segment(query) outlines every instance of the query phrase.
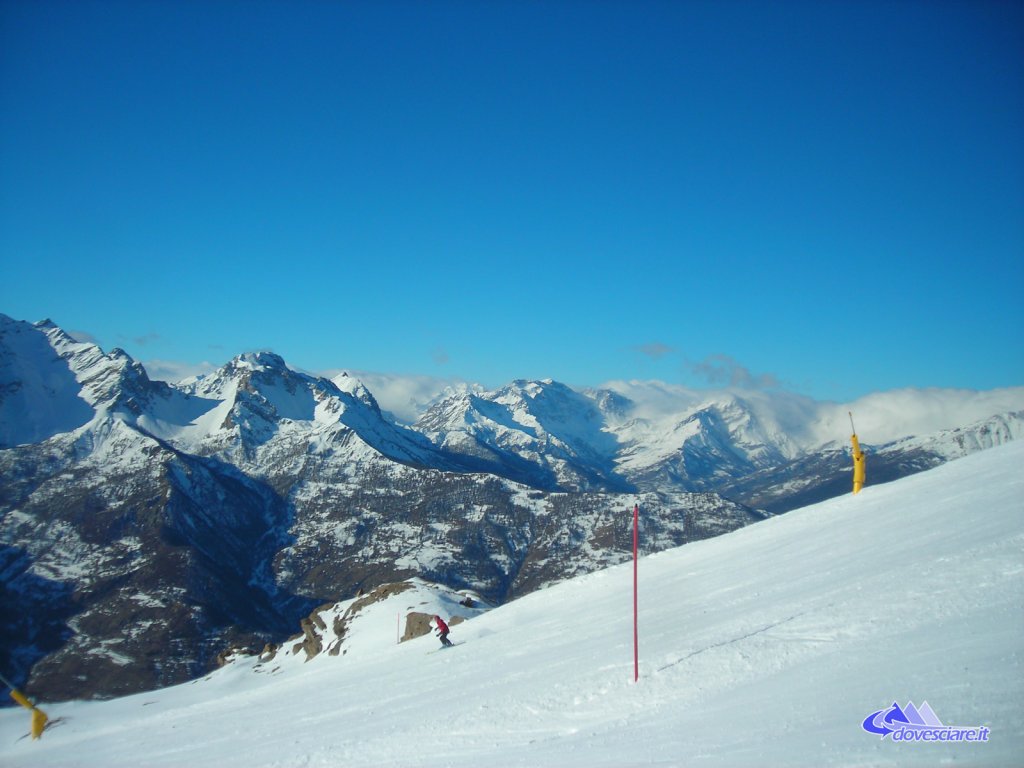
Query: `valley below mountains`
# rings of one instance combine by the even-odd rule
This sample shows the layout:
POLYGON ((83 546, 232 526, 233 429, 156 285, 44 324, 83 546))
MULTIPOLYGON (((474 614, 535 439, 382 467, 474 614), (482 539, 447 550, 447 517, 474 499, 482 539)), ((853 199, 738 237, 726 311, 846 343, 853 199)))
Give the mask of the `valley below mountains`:
POLYGON ((941 390, 880 393, 847 405, 820 403, 786 393, 679 391, 656 409, 638 395, 647 385, 635 383, 581 390, 552 381, 517 381, 499 389, 463 388, 443 392, 410 423, 401 423, 384 410, 356 376, 321 377, 295 370, 269 352, 242 354, 209 375, 173 384, 150 379, 144 367, 124 352, 77 341, 51 322, 29 323, 0 316, 0 671, 43 701, 111 697, 177 683, 204 675, 228 646, 261 647, 297 634, 300 621, 316 609, 411 576, 476 593, 494 605, 631 557, 633 504, 641 506, 641 548, 651 553, 717 535, 851 490, 848 411, 854 409, 867 455, 868 483, 886 482, 1019 437, 1024 423, 1024 387, 980 393, 941 390))

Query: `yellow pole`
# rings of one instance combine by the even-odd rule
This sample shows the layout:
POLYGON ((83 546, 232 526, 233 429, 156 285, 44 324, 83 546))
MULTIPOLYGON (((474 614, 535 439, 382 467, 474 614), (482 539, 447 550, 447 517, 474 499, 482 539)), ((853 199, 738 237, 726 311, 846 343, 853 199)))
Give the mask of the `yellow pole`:
POLYGON ((37 707, 22 693, 12 685, 4 678, 0 677, 0 682, 2 682, 11 689, 11 698, 19 704, 32 712, 31 733, 33 739, 39 739, 46 726, 48 719, 47 715, 37 707))
POLYGON ((853 493, 858 494, 864 485, 866 477, 865 457, 863 452, 860 447, 859 441, 854 427, 852 413, 849 413, 852 431, 851 440, 853 451, 853 460, 854 464, 853 473, 853 493))

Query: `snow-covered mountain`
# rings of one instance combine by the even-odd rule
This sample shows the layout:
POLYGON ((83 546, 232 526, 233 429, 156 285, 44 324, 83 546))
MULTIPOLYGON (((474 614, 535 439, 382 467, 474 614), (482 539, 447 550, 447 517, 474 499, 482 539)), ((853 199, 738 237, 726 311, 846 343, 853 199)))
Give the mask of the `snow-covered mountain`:
POLYGON ((487 470, 540 487, 552 488, 631 490, 630 484, 614 472, 613 460, 618 448, 616 437, 606 429, 605 414, 595 399, 552 380, 536 381, 519 380, 494 392, 457 392, 435 404, 413 425, 444 450, 478 460, 487 470))
POLYGON ((388 420, 364 386, 350 376, 332 380, 292 371, 279 356, 264 353, 239 356, 211 374, 175 386, 153 381, 127 355, 76 342, 50 323, 31 325, 0 317, 0 406, 5 420, 0 458, 0 568, 3 579, 3 664, 9 675, 54 698, 118 694, 187 679, 205 671, 225 645, 284 636, 314 606, 396 579, 421 576, 457 587, 472 587, 493 603, 625 558, 631 542, 614 524, 637 500, 648 509, 648 535, 663 548, 723 532, 762 518, 761 514, 711 493, 666 491, 622 494, 599 488, 587 493, 515 481, 504 474, 484 472, 480 460, 439 446, 422 433, 388 420))
POLYGON ((847 451, 850 411, 856 411, 862 441, 870 452, 871 475, 876 483, 934 466, 955 456, 1017 438, 1024 432, 1024 388, 979 392, 948 390, 901 391, 865 397, 851 404, 820 403, 791 393, 731 391, 698 392, 655 382, 612 382, 604 388, 577 391, 551 380, 518 381, 497 390, 455 392, 437 400, 414 425, 440 448, 482 461, 488 470, 541 487, 651 491, 675 490, 722 492, 740 502, 778 512, 809 502, 802 490, 807 487, 824 489, 818 500, 849 490, 850 463, 847 451), (958 452, 946 445, 953 431, 965 449, 958 452), (801 486, 779 481, 792 476, 805 482, 801 486), (991 419, 998 420, 1003 427, 993 430, 991 419))
MULTIPOLYGON (((314 607, 384 583, 415 577, 475 591, 494 604, 627 558, 632 540, 621 524, 636 502, 644 508, 644 537, 653 551, 721 534, 806 502, 849 491, 845 410, 794 396, 736 392, 692 393, 657 384, 630 383, 579 391, 553 381, 517 381, 499 389, 452 387, 411 426, 398 424, 384 412, 366 386, 353 376, 320 377, 292 370, 274 353, 242 354, 209 374, 176 384, 154 381, 126 353, 76 341, 48 321, 33 325, 0 316, 0 559, 4 670, 54 698, 117 694, 187 679, 205 671, 224 646, 281 637, 314 607)), ((1024 389, 982 393, 895 393, 901 416, 881 435, 903 438, 880 446, 861 428, 869 453, 869 482, 893 479, 1020 436, 1024 389), (906 429, 949 422, 954 430, 926 435, 906 429), (984 413, 983 421, 955 421, 984 413)), ((881 396, 856 404, 859 423, 874 431, 890 401, 881 396)))
POLYGON ((309 659, 301 646, 290 656, 237 656, 227 666, 195 682, 106 702, 39 703, 54 723, 36 743, 27 738, 30 717, 23 709, 0 710, 0 761, 6 766, 85 768, 147 765, 232 766, 623 766, 1016 765, 1024 751, 1024 676, 1020 675, 1024 590, 1022 515, 1024 444, 1017 441, 929 471, 789 513, 729 534, 640 558, 639 572, 639 681, 633 682, 632 565, 612 567, 540 590, 453 626, 452 639, 463 644, 442 652, 432 637, 398 638, 413 613, 460 613, 460 601, 421 582, 369 596, 322 609, 324 651, 309 659), (332 654, 335 617, 347 618, 349 653, 332 654), (864 729, 889 714, 887 728, 864 729))

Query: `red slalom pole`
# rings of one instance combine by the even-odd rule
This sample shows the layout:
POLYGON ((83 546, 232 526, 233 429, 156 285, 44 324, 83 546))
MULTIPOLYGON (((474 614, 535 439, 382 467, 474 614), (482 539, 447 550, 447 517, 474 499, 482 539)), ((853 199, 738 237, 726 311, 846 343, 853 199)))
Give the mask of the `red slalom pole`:
POLYGON ((638 504, 635 504, 634 508, 633 543, 634 567, 633 592, 633 628, 634 662, 634 682, 638 681, 639 674, 638 653, 638 519, 639 515, 638 504))

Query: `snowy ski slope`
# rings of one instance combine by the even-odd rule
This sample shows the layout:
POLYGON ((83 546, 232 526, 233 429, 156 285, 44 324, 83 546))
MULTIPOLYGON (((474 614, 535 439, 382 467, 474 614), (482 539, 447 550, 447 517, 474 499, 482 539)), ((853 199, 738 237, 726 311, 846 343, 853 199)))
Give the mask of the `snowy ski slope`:
POLYGON ((111 701, 41 705, 58 723, 36 743, 27 738, 29 715, 19 708, 0 711, 0 764, 8 768, 150 766, 640 766, 1014 765, 1024 757, 1024 471, 1024 441, 966 457, 925 473, 773 518, 724 536, 644 558, 640 564, 640 683, 632 683, 631 565, 619 566, 542 590, 452 628, 458 648, 434 653, 437 641, 428 637, 396 645, 394 624, 381 619, 379 650, 352 658, 325 656, 275 672, 242 661, 194 683, 111 701), (864 731, 860 725, 871 713, 910 701, 928 705, 945 725, 989 727, 988 742, 900 743, 864 731))

